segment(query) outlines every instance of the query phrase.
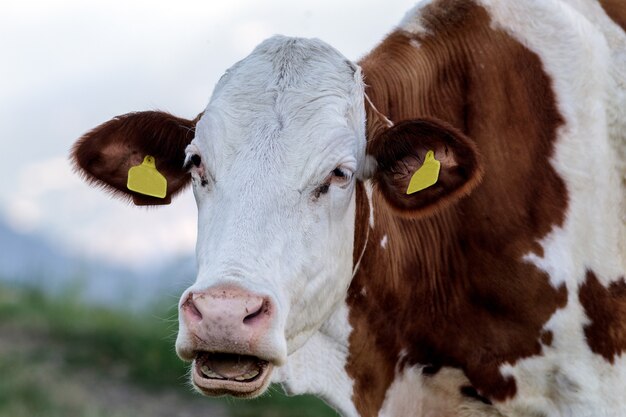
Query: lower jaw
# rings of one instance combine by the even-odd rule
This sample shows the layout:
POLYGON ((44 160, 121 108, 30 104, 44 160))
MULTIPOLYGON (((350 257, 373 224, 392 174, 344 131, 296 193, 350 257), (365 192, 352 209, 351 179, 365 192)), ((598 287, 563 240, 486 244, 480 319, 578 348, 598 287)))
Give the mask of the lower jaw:
POLYGON ((221 379, 205 378, 199 370, 197 362, 195 360, 192 366, 192 378, 193 384, 202 394, 213 397, 220 396, 229 395, 240 398, 254 398, 264 393, 270 383, 273 366, 270 362, 263 368, 261 374, 252 381, 243 382, 227 379, 221 379))

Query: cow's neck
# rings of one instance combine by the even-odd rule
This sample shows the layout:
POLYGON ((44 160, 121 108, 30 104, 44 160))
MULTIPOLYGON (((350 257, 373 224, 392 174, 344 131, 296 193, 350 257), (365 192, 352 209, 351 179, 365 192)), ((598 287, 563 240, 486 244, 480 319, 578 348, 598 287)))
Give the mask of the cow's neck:
POLYGON ((346 302, 341 302, 331 316, 317 332, 299 349, 289 356, 288 363, 279 369, 275 376, 289 395, 308 394, 313 394, 323 399, 334 407, 343 417, 355 417, 359 415, 353 402, 353 383, 345 368, 347 360, 349 336, 351 328, 348 322, 348 310, 346 302))
MULTIPOLYGON (((436 356, 436 346, 425 346, 431 342, 424 338, 442 317, 453 317, 461 310, 459 306, 468 285, 459 237, 457 232, 459 219, 453 210, 447 210, 421 220, 405 219, 394 215, 378 193, 372 194, 373 226, 366 216, 357 217, 357 232, 355 242, 355 255, 361 242, 368 236, 365 253, 349 290, 348 303, 350 310, 350 324, 353 328, 350 341, 350 354, 347 369, 355 384, 353 401, 357 404, 361 416, 376 416, 389 387, 397 376, 399 360, 406 360, 408 365, 423 366, 426 373, 436 373, 443 364, 436 356), (423 346, 425 350, 433 350, 433 357, 411 349, 416 346, 423 346)), ((357 200, 364 213, 368 211, 367 184, 357 190, 357 200)))

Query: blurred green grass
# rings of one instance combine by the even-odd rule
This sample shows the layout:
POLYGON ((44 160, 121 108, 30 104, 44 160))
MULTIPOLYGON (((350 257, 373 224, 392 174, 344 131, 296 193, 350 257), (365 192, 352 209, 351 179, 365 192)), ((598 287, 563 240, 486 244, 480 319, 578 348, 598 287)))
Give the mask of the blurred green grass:
POLYGON ((109 416, 118 417, 152 415, 158 411, 167 414, 164 398, 170 398, 173 415, 243 417, 337 417, 336 413, 317 398, 310 396, 286 397, 277 386, 271 387, 269 393, 258 399, 245 401, 230 398, 216 399, 203 398, 193 393, 187 381, 187 366, 178 359, 173 348, 177 327, 175 303, 167 307, 152 307, 149 312, 134 313, 93 306, 80 302, 72 290, 51 299, 36 289, 19 288, 2 285, 0 291, 0 416, 25 417, 92 417, 109 416))

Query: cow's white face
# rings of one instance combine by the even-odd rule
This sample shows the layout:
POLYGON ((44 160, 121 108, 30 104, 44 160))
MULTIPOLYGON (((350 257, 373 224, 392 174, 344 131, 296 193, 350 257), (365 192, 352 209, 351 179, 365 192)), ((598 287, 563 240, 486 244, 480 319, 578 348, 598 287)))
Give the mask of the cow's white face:
POLYGON ((360 69, 322 41, 274 37, 259 45, 251 55, 235 65, 222 77, 196 129, 196 136, 186 150, 186 163, 190 168, 199 221, 197 249, 198 279, 181 297, 180 328, 176 345, 178 354, 187 361, 195 358, 194 383, 207 394, 257 395, 267 386, 272 365, 280 365, 314 333, 345 296, 352 274, 355 209, 355 182, 364 166, 365 150, 363 87, 360 69), (245 372, 252 376, 257 370, 252 362, 262 360, 264 374, 249 382, 223 381, 222 376, 232 377, 245 372), (216 352, 244 355, 251 357, 214 356, 216 352), (239 370, 233 370, 232 362, 248 362, 239 370))

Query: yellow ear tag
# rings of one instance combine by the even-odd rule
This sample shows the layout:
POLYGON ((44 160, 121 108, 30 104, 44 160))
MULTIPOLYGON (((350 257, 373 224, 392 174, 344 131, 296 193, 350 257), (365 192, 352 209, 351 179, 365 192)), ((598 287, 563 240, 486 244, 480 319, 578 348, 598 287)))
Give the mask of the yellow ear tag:
POLYGON ((430 149, 426 155, 423 165, 413 174, 406 192, 406 194, 412 194, 427 188, 435 184, 438 180, 440 169, 440 162, 434 158, 434 152, 430 149))
POLYGON ((156 168, 154 156, 147 155, 141 164, 130 168, 128 172, 127 188, 138 193, 159 198, 165 198, 167 191, 167 180, 156 168))

